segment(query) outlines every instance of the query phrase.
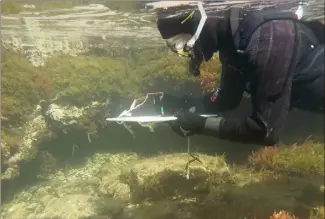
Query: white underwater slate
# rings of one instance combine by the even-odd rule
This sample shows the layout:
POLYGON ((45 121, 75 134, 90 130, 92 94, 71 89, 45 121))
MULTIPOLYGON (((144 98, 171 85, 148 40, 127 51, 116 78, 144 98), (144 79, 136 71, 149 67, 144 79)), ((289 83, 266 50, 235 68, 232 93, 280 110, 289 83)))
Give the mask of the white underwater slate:
MULTIPOLYGON (((162 122, 173 121, 177 119, 177 117, 173 116, 122 116, 124 117, 106 118, 106 121, 125 122, 139 122, 143 123, 148 122, 162 122)), ((214 114, 209 114, 207 115, 202 115, 200 116, 207 117, 214 117, 218 115, 214 114)))

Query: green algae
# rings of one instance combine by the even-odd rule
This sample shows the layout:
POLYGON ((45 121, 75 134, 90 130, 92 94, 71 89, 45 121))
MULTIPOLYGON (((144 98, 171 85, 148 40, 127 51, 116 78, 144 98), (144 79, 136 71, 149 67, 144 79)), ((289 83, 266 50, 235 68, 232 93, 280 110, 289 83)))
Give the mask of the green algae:
POLYGON ((284 177, 273 171, 258 171, 246 167, 226 164, 224 156, 210 156, 199 154, 200 158, 204 164, 196 163, 191 163, 191 174, 189 179, 185 178, 184 168, 187 161, 187 154, 174 153, 144 158, 132 153, 113 154, 105 153, 91 156, 83 167, 63 169, 47 176, 43 183, 28 188, 18 194, 11 202, 4 205, 2 214, 4 217, 15 218, 22 217, 26 218, 41 217, 45 218, 55 216, 59 218, 66 217, 69 212, 69 218, 89 218, 103 216, 122 219, 131 218, 173 218, 177 219, 194 218, 227 218, 231 219, 246 218, 269 218, 274 211, 284 211, 293 213, 300 218, 306 218, 310 219, 319 218, 323 211, 323 192, 311 183, 316 181, 311 178, 307 179, 300 176, 290 176, 284 177), (70 203, 71 210, 67 211, 63 203, 70 203))
POLYGON ((1 92, 2 114, 2 127, 14 126, 18 126, 23 124, 29 116, 40 99, 40 94, 35 86, 34 79, 39 73, 39 69, 30 64, 26 58, 20 54, 12 52, 13 51, 3 50, 2 53, 2 58, 1 73, 2 78, 1 83, 2 87, 1 92))
POLYGON ((163 80, 176 80, 179 84, 186 83, 187 79, 186 68, 182 64, 182 60, 175 59, 171 54, 159 53, 152 55, 152 51, 148 51, 138 52, 138 56, 133 59, 129 60, 123 57, 94 57, 83 55, 75 57, 67 56, 59 56, 51 57, 46 60, 45 66, 39 67, 35 67, 29 63, 27 59, 21 54, 13 52, 9 50, 3 50, 2 63, 2 120, 5 127, 7 122, 12 126, 19 126, 25 123, 35 107, 42 100, 49 102, 54 98, 56 102, 65 105, 71 105, 79 107, 87 105, 93 101, 106 102, 111 95, 118 95, 128 98, 134 98, 145 94, 146 91, 155 85, 155 81, 159 78, 163 78, 163 80))
POLYGON ((151 55, 151 59, 147 59, 150 51, 138 52, 138 56, 131 60, 124 57, 94 57, 81 55, 76 57, 63 56, 51 57, 46 62, 43 70, 52 82, 54 87, 54 92, 59 93, 61 103, 73 105, 77 106, 81 106, 94 100, 102 102, 106 100, 111 94, 117 94, 126 97, 135 98, 144 95, 144 91, 150 87, 158 77, 162 77, 166 79, 177 79, 182 84, 181 80, 185 81, 187 76, 185 73, 186 69, 177 61, 173 61, 170 56, 165 57, 166 54, 151 55))
POLYGON ((27 59, 22 55, 5 49, 2 56, 2 65, 1 69, 2 73, 2 122, 8 121, 12 126, 18 126, 23 124, 31 112, 41 99, 49 101, 58 95, 58 101, 62 104, 67 104, 77 106, 83 106, 88 104, 93 101, 101 101, 105 102, 111 94, 117 94, 127 97, 133 98, 144 94, 144 92, 150 85, 149 81, 154 81, 156 77, 175 78, 179 75, 183 79, 186 77, 185 68, 181 72, 177 60, 167 66, 161 64, 172 59, 168 58, 163 61, 158 60, 165 57, 161 54, 156 57, 157 62, 153 59, 146 61, 142 57, 137 64, 124 58, 100 57, 78 56, 79 57, 63 56, 50 57, 46 62, 45 66, 39 67, 35 67, 29 63, 27 59), (157 71, 163 67, 165 67, 163 71, 157 71))
POLYGON ((83 106, 87 105, 93 101, 106 102, 113 93, 125 97, 134 98, 145 94, 146 90, 153 89, 161 80, 170 81, 175 81, 175 89, 181 85, 189 81, 198 81, 198 79, 188 79, 186 63, 186 60, 174 56, 174 54, 147 49, 142 51, 138 51, 135 57, 128 59, 122 56, 114 57, 111 56, 107 57, 81 55, 76 57, 66 56, 59 56, 49 57, 46 61, 44 66, 39 67, 35 67, 29 63, 27 59, 21 54, 8 50, 3 50, 2 69, 2 122, 9 121, 11 125, 16 126, 23 124, 34 108, 38 104, 40 100, 51 101, 54 97, 56 102, 64 105, 83 106))
MULTIPOLYGON (((102 56, 91 56, 84 54, 76 57, 72 56, 60 55, 47 58, 44 66, 35 67, 28 60, 24 54, 7 49, 2 50, 3 57, 2 74, 2 129, 1 136, 3 141, 2 146, 4 152, 2 162, 6 170, 8 158, 20 152, 31 149, 34 153, 39 145, 33 145, 25 144, 22 140, 32 141, 26 137, 25 128, 32 124, 35 109, 45 122, 46 130, 42 130, 45 139, 59 131, 67 133, 77 126, 87 135, 90 142, 92 137, 96 137, 98 127, 105 127, 105 116, 109 116, 110 110, 111 98, 134 99, 156 89, 158 84, 166 92, 174 92, 187 83, 197 83, 199 79, 188 79, 186 64, 186 60, 175 58, 174 54, 158 49, 128 50, 129 56, 125 57, 126 50, 120 49, 117 54, 106 54, 102 56), (70 121, 55 121, 46 114, 48 109, 56 106, 60 112, 68 109, 61 115, 65 115, 71 111, 76 112, 82 112, 82 115, 71 115, 70 121)), ((14 163, 15 169, 18 164, 18 157, 14 163)), ((40 139, 42 136, 37 135, 40 139)))

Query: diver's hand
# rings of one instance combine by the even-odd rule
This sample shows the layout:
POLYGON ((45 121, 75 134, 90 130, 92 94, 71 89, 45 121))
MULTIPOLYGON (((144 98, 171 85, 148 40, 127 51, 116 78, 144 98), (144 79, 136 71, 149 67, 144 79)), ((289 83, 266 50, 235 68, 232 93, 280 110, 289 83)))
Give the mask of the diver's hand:
POLYGON ((184 111, 182 112, 181 112, 176 115, 177 119, 176 121, 172 122, 171 126, 173 131, 182 136, 189 136, 202 133, 204 129, 206 120, 208 118, 200 116, 197 114, 193 112, 188 111, 184 111))

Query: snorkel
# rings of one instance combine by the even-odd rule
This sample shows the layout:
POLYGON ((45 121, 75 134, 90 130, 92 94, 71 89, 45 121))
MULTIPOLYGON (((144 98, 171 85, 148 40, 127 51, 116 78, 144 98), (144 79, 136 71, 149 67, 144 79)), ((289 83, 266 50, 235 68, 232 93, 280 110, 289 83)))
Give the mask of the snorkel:
POLYGON ((190 2, 190 5, 195 2, 194 6, 198 6, 198 10, 188 9, 190 13, 186 12, 187 16, 185 18, 184 14, 177 15, 177 6, 180 11, 182 6, 186 5, 186 2, 180 3, 182 5, 174 5, 171 7, 165 7, 157 10, 157 25, 161 35, 166 41, 167 46, 175 53, 181 56, 189 58, 189 73, 194 76, 200 75, 200 65, 205 59, 201 44, 199 41, 202 31, 207 19, 207 16, 201 1, 196 1, 194 2, 190 2), (159 10, 164 11, 169 9, 176 14, 168 14, 167 16, 161 12, 162 15, 159 14, 159 10), (198 15, 200 15, 200 19, 198 22, 198 15), (172 11, 174 10, 176 6, 176 10, 172 11))
POLYGON ((207 18, 207 16, 203 7, 203 3, 200 1, 196 4, 198 4, 198 8, 200 12, 201 16, 201 18, 199 24, 195 33, 192 37, 186 44, 184 49, 187 51, 193 49, 193 48, 201 33, 207 18))

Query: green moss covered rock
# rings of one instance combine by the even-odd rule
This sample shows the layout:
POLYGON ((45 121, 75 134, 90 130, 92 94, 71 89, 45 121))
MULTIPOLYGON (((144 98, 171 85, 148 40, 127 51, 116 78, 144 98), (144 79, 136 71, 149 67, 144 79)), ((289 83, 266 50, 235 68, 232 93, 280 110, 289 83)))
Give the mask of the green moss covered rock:
POLYGON ((122 219, 130 218, 137 219, 173 218, 177 219, 194 218, 227 218, 232 219, 245 218, 268 218, 275 211, 286 211, 312 219, 322 214, 320 197, 323 193, 319 189, 311 194, 317 186, 310 186, 311 181, 316 185, 317 180, 312 178, 306 179, 299 177, 284 177, 275 172, 264 171, 262 172, 239 166, 227 165, 223 156, 210 156, 198 154, 198 158, 203 162, 194 162, 190 164, 190 176, 187 180, 185 168, 188 158, 188 154, 168 154, 144 158, 132 153, 122 153, 120 154, 97 154, 88 159, 84 166, 71 169, 67 168, 47 176, 42 183, 25 189, 16 195, 14 199, 3 206, 2 217, 7 218, 43 218, 54 217, 87 218, 103 216, 122 219), (68 202, 70 206, 70 210, 65 209, 68 202))

